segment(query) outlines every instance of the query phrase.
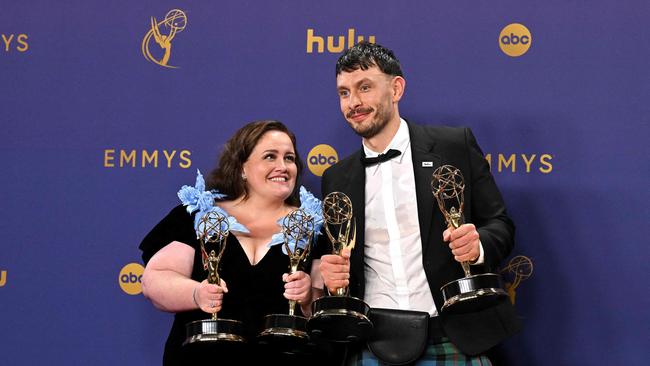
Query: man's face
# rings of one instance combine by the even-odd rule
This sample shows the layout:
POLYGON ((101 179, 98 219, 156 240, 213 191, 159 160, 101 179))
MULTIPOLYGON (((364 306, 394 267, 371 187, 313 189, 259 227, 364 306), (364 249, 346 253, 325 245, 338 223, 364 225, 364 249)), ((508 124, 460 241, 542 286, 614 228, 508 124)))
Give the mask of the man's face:
POLYGON ((343 72, 337 76, 337 89, 340 101, 341 110, 348 123, 358 135, 367 139, 373 137, 382 131, 395 114, 396 102, 394 88, 395 77, 385 74, 377 67, 373 66, 364 71, 360 69, 350 72, 343 72))

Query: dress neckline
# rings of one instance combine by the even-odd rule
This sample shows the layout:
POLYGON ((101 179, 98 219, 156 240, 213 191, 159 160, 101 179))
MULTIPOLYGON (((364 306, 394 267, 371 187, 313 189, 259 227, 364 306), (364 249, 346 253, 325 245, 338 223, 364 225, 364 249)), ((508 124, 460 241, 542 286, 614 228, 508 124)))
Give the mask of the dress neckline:
POLYGON ((234 234, 232 234, 234 237, 235 241, 237 244, 236 246, 238 247, 241 254, 250 267, 254 268, 259 266, 265 259, 269 254, 273 247, 267 244, 268 249, 260 259, 257 263, 252 263, 250 258, 248 256, 239 238, 234 234))

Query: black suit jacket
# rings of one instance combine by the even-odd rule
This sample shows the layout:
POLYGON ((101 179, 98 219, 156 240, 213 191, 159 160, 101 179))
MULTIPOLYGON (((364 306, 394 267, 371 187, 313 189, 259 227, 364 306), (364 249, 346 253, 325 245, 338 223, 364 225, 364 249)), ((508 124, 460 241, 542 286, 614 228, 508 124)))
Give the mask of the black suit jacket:
MULTIPOLYGON (((434 168, 449 163, 462 171, 466 186, 464 193, 465 203, 464 212, 465 222, 476 225, 484 249, 485 265, 472 267, 473 273, 496 271, 501 261, 508 256, 513 246, 514 226, 508 216, 500 193, 489 170, 489 166, 470 129, 439 126, 422 126, 408 123, 414 172, 416 196, 422 246, 422 259, 425 272, 437 309, 441 309, 443 300, 440 288, 445 284, 464 276, 461 266, 454 259, 448 246, 442 239, 442 234, 446 227, 446 223, 431 192, 431 179, 434 168)), ((495 306, 476 313, 457 315, 440 314, 440 319, 447 336, 464 354, 473 355, 485 352, 519 329, 520 325, 513 306, 505 299, 495 306)), ((365 289, 364 267, 365 191, 365 168, 361 163, 362 149, 325 170, 322 181, 322 193, 324 197, 331 192, 338 191, 347 194, 351 198, 357 229, 357 242, 351 256, 350 291, 352 296, 363 298, 365 289)))

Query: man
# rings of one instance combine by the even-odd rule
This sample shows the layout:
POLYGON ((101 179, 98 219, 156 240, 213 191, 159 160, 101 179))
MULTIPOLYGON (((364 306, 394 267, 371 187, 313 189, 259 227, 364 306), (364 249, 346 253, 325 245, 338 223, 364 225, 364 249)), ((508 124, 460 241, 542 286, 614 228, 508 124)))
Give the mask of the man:
MULTIPOLYGON (((440 311, 444 302, 440 290, 443 285, 464 276, 460 262, 471 262, 473 273, 494 271, 513 248, 514 225, 507 215, 503 201, 485 159, 470 130, 465 128, 422 126, 407 122, 400 117, 398 105, 404 93, 406 83, 398 60, 391 51, 379 45, 362 42, 345 52, 338 60, 336 66, 336 80, 341 110, 349 125, 362 138, 363 148, 326 170, 322 182, 323 197, 336 190, 350 196, 357 228, 356 248, 352 251, 344 251, 341 256, 327 254, 321 258, 320 268, 325 285, 330 291, 349 286, 351 295, 363 299, 372 308, 420 311, 430 314, 428 346, 418 360, 429 365, 443 365, 445 358, 469 365, 489 364, 484 353, 518 330, 519 321, 507 297, 480 311, 453 315, 440 311), (465 183, 463 212, 466 223, 455 229, 449 229, 431 192, 431 177, 435 168, 446 164, 454 166, 462 172, 465 183), (385 153, 391 158, 387 161, 363 162, 385 153)), ((377 358, 365 347, 351 357, 359 361, 377 358)))

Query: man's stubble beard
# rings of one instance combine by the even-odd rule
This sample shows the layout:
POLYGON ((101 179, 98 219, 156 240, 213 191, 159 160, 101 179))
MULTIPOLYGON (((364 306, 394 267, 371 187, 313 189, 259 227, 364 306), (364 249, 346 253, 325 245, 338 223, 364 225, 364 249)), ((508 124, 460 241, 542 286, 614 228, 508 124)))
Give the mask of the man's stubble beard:
POLYGON ((352 122, 347 121, 356 134, 365 139, 369 139, 379 134, 388 124, 392 116, 391 116, 382 108, 377 108, 375 111, 375 115, 373 119, 368 126, 364 128, 361 124, 356 124, 352 122))

